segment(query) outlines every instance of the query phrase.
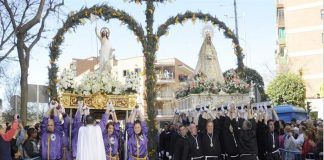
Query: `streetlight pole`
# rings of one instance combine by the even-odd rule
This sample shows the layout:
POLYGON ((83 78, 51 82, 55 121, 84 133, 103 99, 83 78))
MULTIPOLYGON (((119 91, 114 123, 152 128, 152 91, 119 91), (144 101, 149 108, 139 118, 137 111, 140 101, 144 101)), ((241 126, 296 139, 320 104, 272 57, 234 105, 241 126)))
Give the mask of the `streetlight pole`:
POLYGON ((235 20, 235 30, 236 36, 239 42, 238 28, 237 14, 237 9, 236 0, 234 0, 234 6, 235 20))

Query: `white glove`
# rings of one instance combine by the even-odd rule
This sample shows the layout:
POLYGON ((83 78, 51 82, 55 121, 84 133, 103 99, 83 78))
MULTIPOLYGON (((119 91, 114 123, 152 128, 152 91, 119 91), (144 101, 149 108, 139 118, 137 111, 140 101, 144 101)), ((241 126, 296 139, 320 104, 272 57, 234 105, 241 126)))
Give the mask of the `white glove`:
POLYGON ((107 105, 107 109, 110 111, 114 112, 115 110, 113 105, 112 102, 108 102, 107 105))
POLYGON ((55 101, 51 101, 50 106, 51 110, 52 108, 56 108, 58 105, 59 104, 55 101))
POLYGON ((62 104, 59 110, 59 113, 64 114, 65 114, 65 108, 63 106, 62 104))
POLYGON ((90 113, 90 109, 86 106, 83 107, 84 115, 89 115, 90 113))
POLYGON ((80 109, 82 109, 83 103, 83 101, 78 101, 77 103, 77 107, 80 109))
POLYGON ((175 111, 176 116, 177 115, 179 115, 179 112, 177 108, 175 111))

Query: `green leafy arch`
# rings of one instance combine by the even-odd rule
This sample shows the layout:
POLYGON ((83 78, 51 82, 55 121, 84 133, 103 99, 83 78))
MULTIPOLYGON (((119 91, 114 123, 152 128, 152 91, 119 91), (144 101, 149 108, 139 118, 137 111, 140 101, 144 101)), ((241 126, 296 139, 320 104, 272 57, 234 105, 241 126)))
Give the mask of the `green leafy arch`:
POLYGON ((188 11, 183 14, 178 14, 175 16, 173 16, 166 20, 166 22, 159 26, 156 35, 158 40, 161 36, 162 36, 166 34, 169 29, 169 26, 178 24, 180 23, 181 24, 185 22, 189 19, 190 19, 194 22, 197 20, 201 20, 205 22, 211 22, 213 26, 217 26, 219 29, 223 31, 225 37, 231 39, 233 44, 233 48, 237 57, 237 62, 238 70, 241 71, 243 70, 244 66, 243 60, 244 56, 242 49, 239 44, 239 42, 237 38, 233 32, 229 27, 227 27, 225 23, 219 20, 216 16, 212 16, 211 14, 207 14, 200 12, 194 12, 188 11))
POLYGON ((76 13, 72 15, 68 16, 67 20, 64 23, 62 27, 58 30, 51 43, 49 47, 50 51, 50 65, 48 69, 49 85, 49 94, 51 99, 57 99, 58 95, 56 85, 57 87, 58 78, 57 74, 58 72, 58 68, 57 61, 61 52, 60 46, 64 41, 64 36, 66 32, 70 29, 74 29, 83 22, 79 21, 85 18, 90 18, 90 14, 96 15, 100 18, 107 22, 111 19, 118 19, 123 23, 127 25, 128 29, 130 29, 136 35, 144 50, 146 46, 144 31, 139 23, 135 19, 125 12, 121 10, 114 9, 114 8, 107 5, 102 5, 98 6, 96 5, 90 8, 83 8, 76 13))

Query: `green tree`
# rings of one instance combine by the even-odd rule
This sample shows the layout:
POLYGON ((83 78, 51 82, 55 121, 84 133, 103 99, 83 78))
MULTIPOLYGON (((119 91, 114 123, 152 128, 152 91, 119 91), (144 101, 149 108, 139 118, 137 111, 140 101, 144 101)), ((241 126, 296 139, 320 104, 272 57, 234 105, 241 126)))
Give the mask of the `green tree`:
POLYGON ((267 89, 267 93, 269 97, 274 103, 276 105, 281 104, 284 102, 294 105, 302 107, 305 107, 306 91, 306 87, 304 82, 300 76, 295 74, 289 73, 279 74, 273 81, 271 81, 267 89))

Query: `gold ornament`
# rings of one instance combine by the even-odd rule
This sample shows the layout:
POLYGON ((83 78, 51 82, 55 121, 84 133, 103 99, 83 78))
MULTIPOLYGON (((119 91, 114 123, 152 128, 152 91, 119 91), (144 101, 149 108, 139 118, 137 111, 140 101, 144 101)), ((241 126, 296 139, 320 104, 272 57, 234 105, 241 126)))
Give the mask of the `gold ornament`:
POLYGON ((99 13, 102 17, 103 11, 102 13, 102 8, 99 9, 99 13))
POLYGON ((178 17, 176 17, 175 22, 175 24, 178 24, 179 22, 178 17))
POLYGON ((154 11, 153 10, 153 9, 148 9, 148 10, 152 15, 154 11))
POLYGON ((187 18, 183 18, 182 24, 183 22, 184 24, 187 20, 187 18))
POLYGON ((196 15, 194 13, 192 17, 192 21, 195 25, 196 19, 196 15))
POLYGON ((80 23, 83 25, 87 22, 86 21, 83 17, 82 19, 79 19, 80 23))
POLYGON ((228 35, 232 36, 233 34, 234 33, 230 30, 227 31, 228 35))
POLYGON ((97 93, 93 95, 92 100, 92 106, 95 108, 99 109, 103 107, 107 103, 106 101, 106 97, 103 95, 99 93, 97 93))
POLYGON ((208 17, 206 15, 204 20, 206 24, 208 21, 208 17))
POLYGON ((169 35, 169 31, 166 31, 165 34, 165 36, 168 36, 169 35))

